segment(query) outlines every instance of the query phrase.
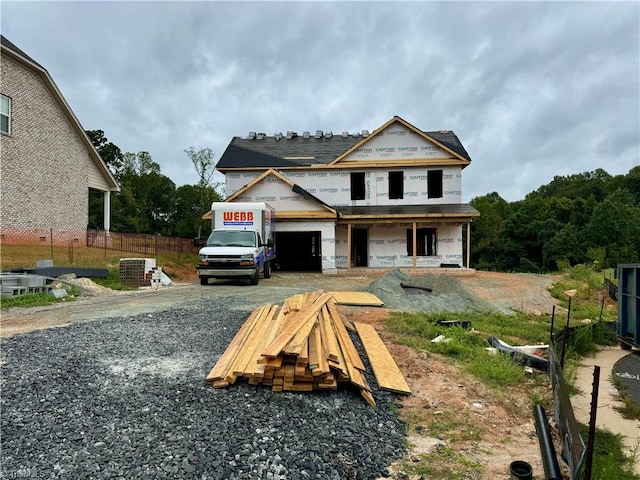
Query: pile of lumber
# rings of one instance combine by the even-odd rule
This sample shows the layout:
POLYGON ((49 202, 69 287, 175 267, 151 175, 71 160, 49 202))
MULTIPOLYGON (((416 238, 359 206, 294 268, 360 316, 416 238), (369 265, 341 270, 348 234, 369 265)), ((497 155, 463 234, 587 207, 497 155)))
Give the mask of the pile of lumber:
MULTIPOLYGON (((337 309, 333 294, 322 291, 315 291, 286 298, 282 306, 267 304, 254 309, 206 378, 216 388, 223 388, 235 383, 238 378, 245 378, 249 384, 270 386, 274 391, 293 391, 336 390, 339 382, 349 382, 359 388, 362 396, 372 406, 376 406, 370 387, 364 376, 365 368, 345 326, 346 320, 337 309)), ((369 357, 380 357, 385 365, 377 367, 371 362, 380 388, 387 388, 398 393, 410 393, 409 388, 392 358, 373 328, 364 324, 355 324, 362 337, 371 339, 364 345, 369 357), (378 371, 387 376, 392 375, 391 389, 378 377, 378 371)))

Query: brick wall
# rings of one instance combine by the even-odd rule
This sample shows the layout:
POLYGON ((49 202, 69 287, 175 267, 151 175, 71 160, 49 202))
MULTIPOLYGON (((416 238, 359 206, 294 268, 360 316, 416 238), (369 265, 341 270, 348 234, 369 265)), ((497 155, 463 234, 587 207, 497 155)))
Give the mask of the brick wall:
POLYGON ((6 229, 11 227, 77 230, 85 230, 88 219, 88 164, 91 160, 85 147, 79 139, 40 76, 4 55, 1 60, 1 92, 12 99, 11 135, 0 135, 0 150, 2 157, 0 164, 0 226, 6 229))

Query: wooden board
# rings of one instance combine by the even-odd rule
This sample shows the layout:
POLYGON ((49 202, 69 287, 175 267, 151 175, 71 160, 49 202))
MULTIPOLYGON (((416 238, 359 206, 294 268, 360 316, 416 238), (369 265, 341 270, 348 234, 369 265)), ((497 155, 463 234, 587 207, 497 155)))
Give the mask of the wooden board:
POLYGON ((373 306, 380 307, 385 304, 377 297, 371 293, 367 292, 345 291, 335 291, 333 292, 329 292, 334 298, 336 303, 343 305, 366 306, 373 306))
POLYGON ((410 394, 411 390, 397 365, 393 359, 390 353, 373 327, 370 325, 358 322, 353 322, 361 339, 378 383, 379 388, 401 394, 410 394))
POLYGON ((222 355, 218 360, 206 378, 207 381, 217 381, 226 378, 228 372, 241 349, 247 337, 254 327, 257 320, 267 306, 263 305, 254 309, 249 317, 236 334, 230 344, 222 355))
POLYGON ((317 313, 321 310, 323 306, 331 297, 327 292, 316 297, 312 304, 306 304, 300 311, 293 314, 293 318, 290 319, 282 332, 263 350, 262 355, 268 357, 275 357, 280 354, 294 337, 299 330, 310 323, 312 327, 316 319, 317 313))

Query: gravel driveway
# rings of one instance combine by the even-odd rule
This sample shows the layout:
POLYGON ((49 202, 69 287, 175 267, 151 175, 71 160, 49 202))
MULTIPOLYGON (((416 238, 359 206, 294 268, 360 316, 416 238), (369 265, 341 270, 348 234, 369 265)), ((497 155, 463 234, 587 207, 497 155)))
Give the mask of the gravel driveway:
POLYGON ((369 479, 388 475, 387 466, 404 453, 404 426, 394 414, 394 395, 376 390, 374 378, 368 377, 378 407, 370 408, 357 392, 346 390, 314 394, 274 393, 266 388, 241 384, 215 391, 203 379, 250 312, 244 297, 215 295, 173 308, 129 316, 105 318, 58 328, 46 329, 2 339, 2 478, 20 478, 29 475, 40 478, 259 479, 369 479))

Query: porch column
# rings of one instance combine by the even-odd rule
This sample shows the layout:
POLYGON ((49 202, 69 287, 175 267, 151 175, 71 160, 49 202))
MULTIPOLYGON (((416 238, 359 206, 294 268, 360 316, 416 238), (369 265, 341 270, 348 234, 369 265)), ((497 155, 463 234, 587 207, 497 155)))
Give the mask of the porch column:
POLYGON ((416 246, 417 240, 417 223, 413 221, 412 228, 412 241, 413 263, 413 268, 415 269, 417 265, 417 244, 416 246))
POLYGON ((470 264, 471 236, 471 222, 470 220, 467 224, 467 240, 466 245, 467 243, 466 254, 466 268, 469 268, 470 264))
POLYGON ((351 258, 351 235, 352 227, 351 223, 348 223, 347 226, 347 270, 348 272, 350 268, 351 258))
POLYGON ((103 198, 103 228, 105 232, 109 232, 110 228, 110 191, 105 191, 103 198))

